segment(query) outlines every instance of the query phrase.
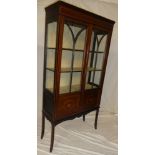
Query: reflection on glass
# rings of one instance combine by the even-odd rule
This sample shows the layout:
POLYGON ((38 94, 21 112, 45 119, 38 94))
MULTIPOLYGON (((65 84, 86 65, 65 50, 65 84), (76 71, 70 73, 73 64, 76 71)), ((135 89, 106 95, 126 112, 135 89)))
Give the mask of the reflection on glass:
POLYGON ((45 88, 52 92, 53 92, 54 80, 54 72, 52 72, 48 70, 46 70, 46 79, 45 88))
POLYGON ((91 38, 91 42, 89 56, 88 62, 87 73, 85 89, 91 89, 96 88, 100 86, 101 75, 104 61, 105 55, 105 51, 107 38, 107 34, 102 31, 98 30, 93 30, 92 36, 91 38))

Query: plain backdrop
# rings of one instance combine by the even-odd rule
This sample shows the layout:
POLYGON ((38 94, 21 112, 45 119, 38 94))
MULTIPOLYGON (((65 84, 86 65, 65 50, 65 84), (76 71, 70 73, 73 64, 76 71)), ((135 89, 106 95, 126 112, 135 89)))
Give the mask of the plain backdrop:
MULTIPOLYGON (((110 3, 99 0, 93 1, 95 0, 76 0, 78 1, 72 0, 63 0, 63 1, 71 4, 76 6, 94 13, 108 18, 114 20, 115 22, 111 43, 109 55, 107 66, 105 79, 103 89, 101 101, 101 106, 100 111, 103 111, 113 113, 117 113, 118 101, 117 102, 118 96, 117 92, 118 76, 118 67, 117 63, 118 49, 118 40, 117 19, 117 15, 118 9, 116 1, 108 1, 112 3, 110 3)), ((38 88, 37 89, 37 107, 38 115, 39 117, 41 113, 42 103, 42 92, 43 72, 43 66, 44 46, 44 35, 45 29, 44 31, 45 21, 45 12, 44 8, 49 5, 57 1, 55 0, 38 0, 37 17, 37 78, 38 76, 37 84, 38 88)))

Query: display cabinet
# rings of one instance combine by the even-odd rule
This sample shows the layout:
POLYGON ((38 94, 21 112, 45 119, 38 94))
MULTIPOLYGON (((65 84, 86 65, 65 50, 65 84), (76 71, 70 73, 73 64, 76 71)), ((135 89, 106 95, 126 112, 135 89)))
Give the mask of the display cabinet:
POLYGON ((97 122, 100 104, 100 101, 106 68, 108 56, 114 21, 108 19, 94 14, 71 5, 60 1, 59 1, 47 7, 46 8, 45 36, 44 55, 44 63, 43 98, 42 121, 42 129, 41 138, 43 138, 45 125, 45 117, 50 121, 52 126, 51 135, 51 139, 50 152, 53 148, 54 136, 54 130, 56 125, 66 120, 73 119, 77 117, 83 116, 83 120, 85 121, 85 115, 90 112, 96 110, 95 123, 95 130, 97 127, 97 122))

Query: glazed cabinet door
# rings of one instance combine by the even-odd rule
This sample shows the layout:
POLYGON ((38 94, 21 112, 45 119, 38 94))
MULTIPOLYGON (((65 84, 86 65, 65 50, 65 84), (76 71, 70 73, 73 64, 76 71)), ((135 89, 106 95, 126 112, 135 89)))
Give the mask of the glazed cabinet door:
POLYGON ((59 93, 62 94, 68 93, 79 92, 81 91, 81 82, 83 69, 84 57, 84 52, 86 36, 86 31, 87 27, 78 23, 65 20, 64 23, 63 39, 62 44, 61 64, 60 82, 59 93))
POLYGON ((86 77, 85 86, 84 97, 83 106, 87 109, 91 108, 96 107, 99 105, 99 100, 101 93, 102 85, 103 73, 105 69, 104 62, 105 62, 106 54, 106 50, 108 37, 108 33, 100 29, 94 28, 93 28, 92 32, 90 48, 88 55, 88 62, 86 68, 86 77))
POLYGON ((61 53, 61 61, 60 72, 59 93, 59 100, 57 105, 56 106, 56 119, 58 120, 75 115, 75 114, 79 113, 80 106, 79 108, 81 98, 82 80, 84 68, 84 60, 86 41, 86 36, 87 26, 79 23, 77 21, 73 21, 68 19, 64 19, 63 29, 62 46, 60 53, 61 53))
POLYGON ((106 49, 107 39, 108 34, 105 32, 100 30, 94 29, 93 28, 91 39, 90 51, 89 52, 87 68, 87 75, 86 79, 85 88, 86 90, 90 89, 99 88, 101 87, 101 82, 103 67, 104 62, 106 53, 106 49))

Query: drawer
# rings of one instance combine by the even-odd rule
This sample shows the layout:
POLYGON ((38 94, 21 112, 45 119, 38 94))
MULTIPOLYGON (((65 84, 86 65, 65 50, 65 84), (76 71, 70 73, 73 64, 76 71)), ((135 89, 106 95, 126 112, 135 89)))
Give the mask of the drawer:
POLYGON ((69 94, 67 95, 60 95, 59 101, 57 105, 56 106, 56 110, 55 114, 56 120, 57 120, 67 117, 71 116, 77 113, 78 113, 80 100, 80 94, 69 94))

